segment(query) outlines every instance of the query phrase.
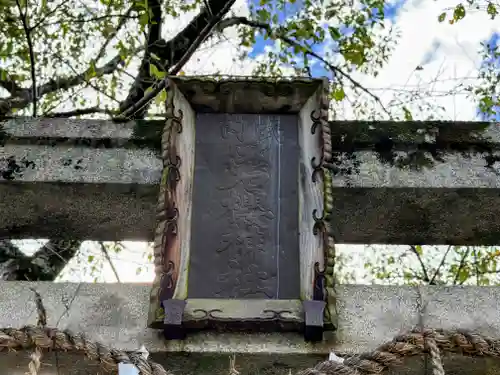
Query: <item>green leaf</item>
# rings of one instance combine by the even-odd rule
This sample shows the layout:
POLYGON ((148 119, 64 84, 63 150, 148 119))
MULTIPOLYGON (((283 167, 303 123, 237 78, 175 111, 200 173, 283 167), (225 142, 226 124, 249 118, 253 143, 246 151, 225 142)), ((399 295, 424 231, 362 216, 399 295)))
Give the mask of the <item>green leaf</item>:
POLYGON ((462 267, 459 272, 458 275, 458 279, 461 284, 463 283, 469 278, 470 274, 468 267, 462 267))
POLYGON ((496 6, 491 2, 489 2, 487 8, 487 14, 491 16, 491 19, 494 19, 498 14, 498 10, 496 6))
POLYGON ((358 66, 362 65, 364 61, 364 57, 363 53, 355 50, 346 50, 343 54, 345 59, 350 62, 358 66))
POLYGON ((453 18, 455 22, 460 20, 464 18, 466 14, 466 11, 463 5, 461 4, 460 4, 455 7, 453 15, 453 18))
POLYGON ((438 18, 438 20, 439 22, 443 22, 446 18, 446 13, 444 12, 440 14, 438 18))
POLYGON ((341 101, 345 98, 346 95, 344 91, 343 87, 339 87, 335 89, 333 93, 333 97, 335 100, 340 102, 341 101))
POLYGON ((258 10, 256 14, 259 21, 266 22, 270 21, 271 17, 270 13, 266 9, 262 9, 262 8, 258 10))
POLYGON ((488 278, 484 277, 482 278, 480 278, 479 282, 479 286, 489 286, 491 282, 490 281, 488 278))
POLYGON ((339 30, 338 28, 334 27, 329 27, 328 30, 330 35, 332 39, 336 40, 340 39, 342 35, 339 30))
POLYGON ((415 248, 416 251, 419 256, 422 256, 423 254, 423 249, 421 245, 416 245, 415 248))
POLYGON ((85 74, 85 77, 87 81, 93 78, 97 75, 97 73, 95 69, 95 65, 92 61, 89 68, 85 74))
POLYGON ((95 257, 93 255, 89 255, 87 261, 88 259, 88 263, 92 263, 93 262, 95 257))
MULTIPOLYGON (((413 119, 413 117, 410 110, 408 108, 404 107, 403 106, 404 116, 405 121, 412 121, 413 119)), ((421 250, 421 246, 416 246, 416 248, 420 248, 421 250)))
POLYGON ((164 89, 156 96, 155 100, 155 104, 156 104, 160 106, 164 104, 166 102, 167 94, 165 89, 164 89))
POLYGON ((139 17, 139 23, 141 27, 144 27, 148 25, 149 23, 149 12, 145 11, 139 17))
POLYGON ((157 67, 153 64, 151 64, 150 63, 149 68, 150 75, 158 79, 162 79, 166 76, 166 72, 159 71, 157 67))

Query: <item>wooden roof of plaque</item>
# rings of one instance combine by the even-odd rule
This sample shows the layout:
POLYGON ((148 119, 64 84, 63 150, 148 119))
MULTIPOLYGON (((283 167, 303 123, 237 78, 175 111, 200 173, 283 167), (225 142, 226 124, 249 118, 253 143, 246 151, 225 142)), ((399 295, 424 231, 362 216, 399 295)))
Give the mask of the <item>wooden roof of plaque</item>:
POLYGON ((294 78, 290 79, 282 78, 278 79, 249 77, 221 78, 219 79, 207 76, 192 76, 186 77, 176 76, 169 78, 182 93, 195 111, 202 113, 248 113, 289 114, 298 113, 310 97, 320 88, 329 82, 325 79, 294 78))

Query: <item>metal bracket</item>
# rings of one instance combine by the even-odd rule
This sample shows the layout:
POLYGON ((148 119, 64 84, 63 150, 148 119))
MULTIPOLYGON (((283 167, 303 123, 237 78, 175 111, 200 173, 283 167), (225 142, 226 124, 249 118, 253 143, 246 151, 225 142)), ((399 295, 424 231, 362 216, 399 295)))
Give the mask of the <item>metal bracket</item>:
POLYGON ((324 313, 326 305, 326 302, 321 300, 306 300, 308 301, 303 301, 303 305, 305 313, 305 319, 304 338, 306 342, 319 342, 323 340, 324 322, 324 313))
POLYGON ((164 310, 164 336, 166 340, 181 340, 185 339, 186 335, 185 331, 182 325, 182 320, 184 312, 187 302, 184 300, 173 299, 170 299, 162 301, 162 306, 164 310))

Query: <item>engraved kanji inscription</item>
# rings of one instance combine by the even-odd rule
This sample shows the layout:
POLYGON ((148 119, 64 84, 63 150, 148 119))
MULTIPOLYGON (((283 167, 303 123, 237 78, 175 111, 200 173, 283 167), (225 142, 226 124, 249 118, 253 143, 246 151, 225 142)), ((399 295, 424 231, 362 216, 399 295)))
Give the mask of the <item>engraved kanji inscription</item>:
POLYGON ((188 298, 259 298, 264 299, 287 298, 299 298, 298 216, 297 179, 297 116, 205 114, 199 114, 197 118, 192 230, 188 293, 188 298))

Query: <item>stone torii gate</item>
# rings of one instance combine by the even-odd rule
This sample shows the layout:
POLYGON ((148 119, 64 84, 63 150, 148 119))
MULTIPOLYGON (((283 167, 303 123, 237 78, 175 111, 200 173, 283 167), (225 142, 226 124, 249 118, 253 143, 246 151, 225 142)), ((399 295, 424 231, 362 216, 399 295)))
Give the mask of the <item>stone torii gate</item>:
MULTIPOLYGON (((245 354, 249 365, 265 353, 315 355, 334 348, 359 350, 384 341, 403 328, 415 323, 422 292, 407 288, 336 286, 334 280, 335 243, 436 244, 478 245, 499 243, 500 179, 494 166, 499 136, 497 128, 484 123, 380 123, 328 121, 327 81, 311 79, 273 81, 246 79, 214 81, 196 77, 175 77, 168 82, 167 121, 120 122, 58 119, 19 119, 2 122, 0 130, 0 213, 0 238, 71 238, 101 240, 154 240, 156 277, 153 286, 109 285, 80 286, 44 284, 56 317, 63 308, 56 295, 66 288, 79 296, 71 316, 60 323, 88 328, 101 339, 120 327, 125 329, 117 341, 129 350, 144 341, 162 352, 218 353, 232 351, 245 354), (391 320, 380 314, 385 302, 391 305, 391 320), (157 329, 163 332, 167 345, 154 336, 157 329), (360 345, 360 338, 367 335, 372 338, 360 345), (416 170, 408 165, 427 168, 416 170)), ((438 290, 438 294, 470 311, 467 290, 438 290)), ((2 300, 23 286, 12 282, 0 292, 2 300)), ((490 326, 500 326, 492 315, 482 314, 490 326)), ((447 309, 438 303, 428 318, 447 309)), ((427 299, 434 299, 432 288, 423 292, 427 299)), ((279 357, 289 368, 298 363, 279 357)), ((0 321, 14 320, 8 312, 0 321)))

